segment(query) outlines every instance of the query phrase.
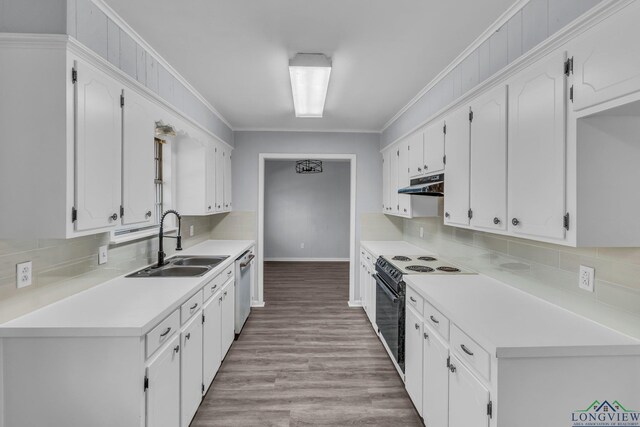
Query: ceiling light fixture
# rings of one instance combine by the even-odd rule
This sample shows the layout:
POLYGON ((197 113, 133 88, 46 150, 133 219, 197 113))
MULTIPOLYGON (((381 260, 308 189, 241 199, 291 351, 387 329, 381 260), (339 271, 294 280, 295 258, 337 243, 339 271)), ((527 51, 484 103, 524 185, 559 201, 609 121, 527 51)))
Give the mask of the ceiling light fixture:
POLYGON ((293 97, 295 113, 296 117, 303 118, 319 118, 323 117, 323 113, 332 65, 331 60, 323 54, 316 54, 298 53, 294 58, 289 61, 289 68, 293 97))

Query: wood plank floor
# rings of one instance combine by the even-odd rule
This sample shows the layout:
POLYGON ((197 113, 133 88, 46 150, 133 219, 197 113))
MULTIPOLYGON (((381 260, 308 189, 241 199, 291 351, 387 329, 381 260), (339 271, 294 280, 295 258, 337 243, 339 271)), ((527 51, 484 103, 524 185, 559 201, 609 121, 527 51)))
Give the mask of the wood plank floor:
POLYGON ((192 423, 192 427, 229 426, 305 426, 309 425, 340 426, 423 426, 400 379, 362 309, 348 307, 348 263, 302 263, 268 262, 265 266, 265 308, 253 309, 239 340, 234 343, 192 423))

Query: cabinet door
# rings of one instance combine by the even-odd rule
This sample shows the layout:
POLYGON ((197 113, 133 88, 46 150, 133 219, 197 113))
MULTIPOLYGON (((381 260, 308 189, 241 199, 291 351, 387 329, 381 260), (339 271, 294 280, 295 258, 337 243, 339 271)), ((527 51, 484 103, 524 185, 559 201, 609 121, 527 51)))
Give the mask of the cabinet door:
POLYGON ((204 320, 203 327, 203 383, 206 391, 212 382, 220 366, 221 362, 221 292, 219 291, 210 298, 208 302, 204 304, 203 309, 204 320))
MULTIPOLYGON (((368 274, 368 270, 366 269, 364 260, 360 264, 360 280, 359 280, 361 296, 361 300, 364 310, 368 315, 368 279, 367 281, 368 274)), ((365 256, 363 254, 362 256, 363 260, 365 256)))
POLYGON ((489 424, 489 417, 487 413, 487 406, 489 402, 489 392, 485 387, 455 356, 451 356, 451 363, 453 367, 453 372, 450 371, 449 396, 449 427, 487 427, 489 424))
POLYGON ((76 118, 75 175, 76 181, 75 201, 77 212, 76 231, 114 227, 118 223, 121 201, 121 175, 122 119, 121 98, 122 88, 116 81, 89 65, 77 62, 76 66, 78 79, 75 85, 76 105, 76 118))
POLYGON ((147 367, 148 388, 146 391, 146 427, 177 427, 180 423, 180 336, 175 336, 169 343, 147 367))
POLYGON ((231 167, 231 150, 228 150, 223 153, 224 159, 224 185, 223 183, 224 191, 224 210, 229 212, 232 208, 232 193, 231 178, 232 174, 231 167))
POLYGON ((389 158, 389 213, 396 214, 399 210, 399 200, 397 191, 399 187, 399 183, 398 178, 399 174, 398 170, 399 162, 399 149, 396 145, 391 151, 389 158))
MULTIPOLYGON (((409 140, 407 138, 399 144, 398 169, 398 188, 403 188, 410 185, 410 181, 409 174, 410 170, 409 165, 409 140)), ((405 216, 410 216, 411 212, 411 196, 406 194, 398 194, 398 213, 405 216)))
POLYGON ((411 136, 409 140, 409 159, 410 179, 424 175, 425 171, 424 146, 424 131, 420 130, 411 136))
POLYGON ((640 28, 638 24, 640 17, 640 2, 631 2, 629 5, 591 28, 577 39, 575 51, 569 53, 574 59, 574 109, 578 110, 635 92, 640 91, 640 45, 637 41, 640 34, 640 28))
POLYGON ((456 225, 469 225, 470 153, 470 125, 468 108, 464 107, 451 114, 446 121, 445 151, 446 155, 446 164, 444 196, 445 224, 456 225))
POLYGON ((222 289, 222 319, 221 323, 222 331, 221 329, 222 345, 222 357, 224 357, 233 343, 235 336, 235 284, 232 280, 229 284, 222 289))
POLYGON ((561 65, 565 57, 564 53, 555 53, 526 69, 514 79, 509 88, 508 190, 509 229, 513 234, 558 239, 562 239, 566 236, 563 224, 565 209, 565 79, 561 65))
POLYGON ((422 392, 423 386, 422 382, 423 378, 423 340, 422 336, 423 332, 423 323, 411 306, 407 306, 406 311, 405 334, 405 387, 419 414, 423 415, 422 400, 423 402, 422 392))
POLYGON ((367 268, 367 272, 368 306, 367 304, 368 309, 367 313, 370 321, 375 330, 376 320, 376 284, 374 276, 375 270, 367 268))
POLYGON ((390 201, 389 197, 390 179, 390 155, 393 150, 387 150, 383 155, 383 178, 382 188, 383 194, 383 213, 389 213, 390 201))
POLYGON ((217 172, 216 157, 216 145, 210 142, 206 147, 206 173, 205 171, 206 179, 206 204, 205 209, 207 213, 212 213, 216 211, 216 181, 217 172))
POLYGON ((216 175, 215 179, 216 191, 216 211, 220 212, 224 210, 224 166, 225 154, 224 149, 221 144, 216 144, 216 164, 215 169, 216 175))
POLYGON ((423 156, 424 162, 423 173, 430 174, 443 171, 445 168, 444 160, 445 150, 445 142, 444 121, 438 121, 426 128, 424 132, 424 151, 423 156))
POLYGON ((447 344, 425 323, 423 327, 423 402, 422 408, 425 425, 432 426, 448 426, 449 394, 449 371, 447 365, 449 353, 447 344))
POLYGON ((154 144, 155 130, 155 122, 152 111, 153 107, 151 103, 141 96, 132 91, 124 90, 125 104, 123 108, 123 148, 122 165, 123 169, 122 202, 124 213, 122 220, 122 224, 150 223, 154 221, 155 213, 155 162, 154 158, 155 152, 154 144))
POLYGON ((505 230, 507 222, 507 201, 506 196, 507 186, 507 102, 506 87, 500 86, 473 102, 471 106, 473 117, 471 124, 471 151, 470 206, 472 211, 471 226, 493 230, 505 230))
POLYGON ((203 373, 202 369, 203 365, 203 348, 202 317, 201 313, 194 316, 190 322, 185 326, 181 334, 182 344, 181 373, 181 427, 188 427, 199 406, 202 399, 203 373))

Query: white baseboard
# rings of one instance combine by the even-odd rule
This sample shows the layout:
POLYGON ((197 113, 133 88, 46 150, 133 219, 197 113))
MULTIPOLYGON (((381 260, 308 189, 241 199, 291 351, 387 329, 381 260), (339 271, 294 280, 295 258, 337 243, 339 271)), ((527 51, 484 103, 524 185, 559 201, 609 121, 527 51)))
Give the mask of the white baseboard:
POLYGON ((355 301, 348 301, 348 306, 351 308, 356 308, 361 307, 363 306, 361 301, 359 300, 355 301))
POLYGON ((351 260, 348 258, 265 258, 264 261, 267 262, 271 261, 276 262, 348 262, 351 260))
POLYGON ((261 308, 265 307, 265 303, 263 300, 262 302, 252 301, 251 305, 252 309, 253 307, 257 308, 261 308))

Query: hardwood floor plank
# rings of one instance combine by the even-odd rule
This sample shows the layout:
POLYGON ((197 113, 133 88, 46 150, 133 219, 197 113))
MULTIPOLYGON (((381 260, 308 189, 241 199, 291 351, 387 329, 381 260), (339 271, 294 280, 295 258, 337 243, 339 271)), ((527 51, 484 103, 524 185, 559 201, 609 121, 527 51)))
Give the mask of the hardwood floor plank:
POLYGON ((349 263, 311 263, 267 262, 265 266, 265 308, 253 309, 240 337, 232 346, 192 423, 193 427, 238 426, 423 426, 394 367, 362 309, 347 307, 349 263))

